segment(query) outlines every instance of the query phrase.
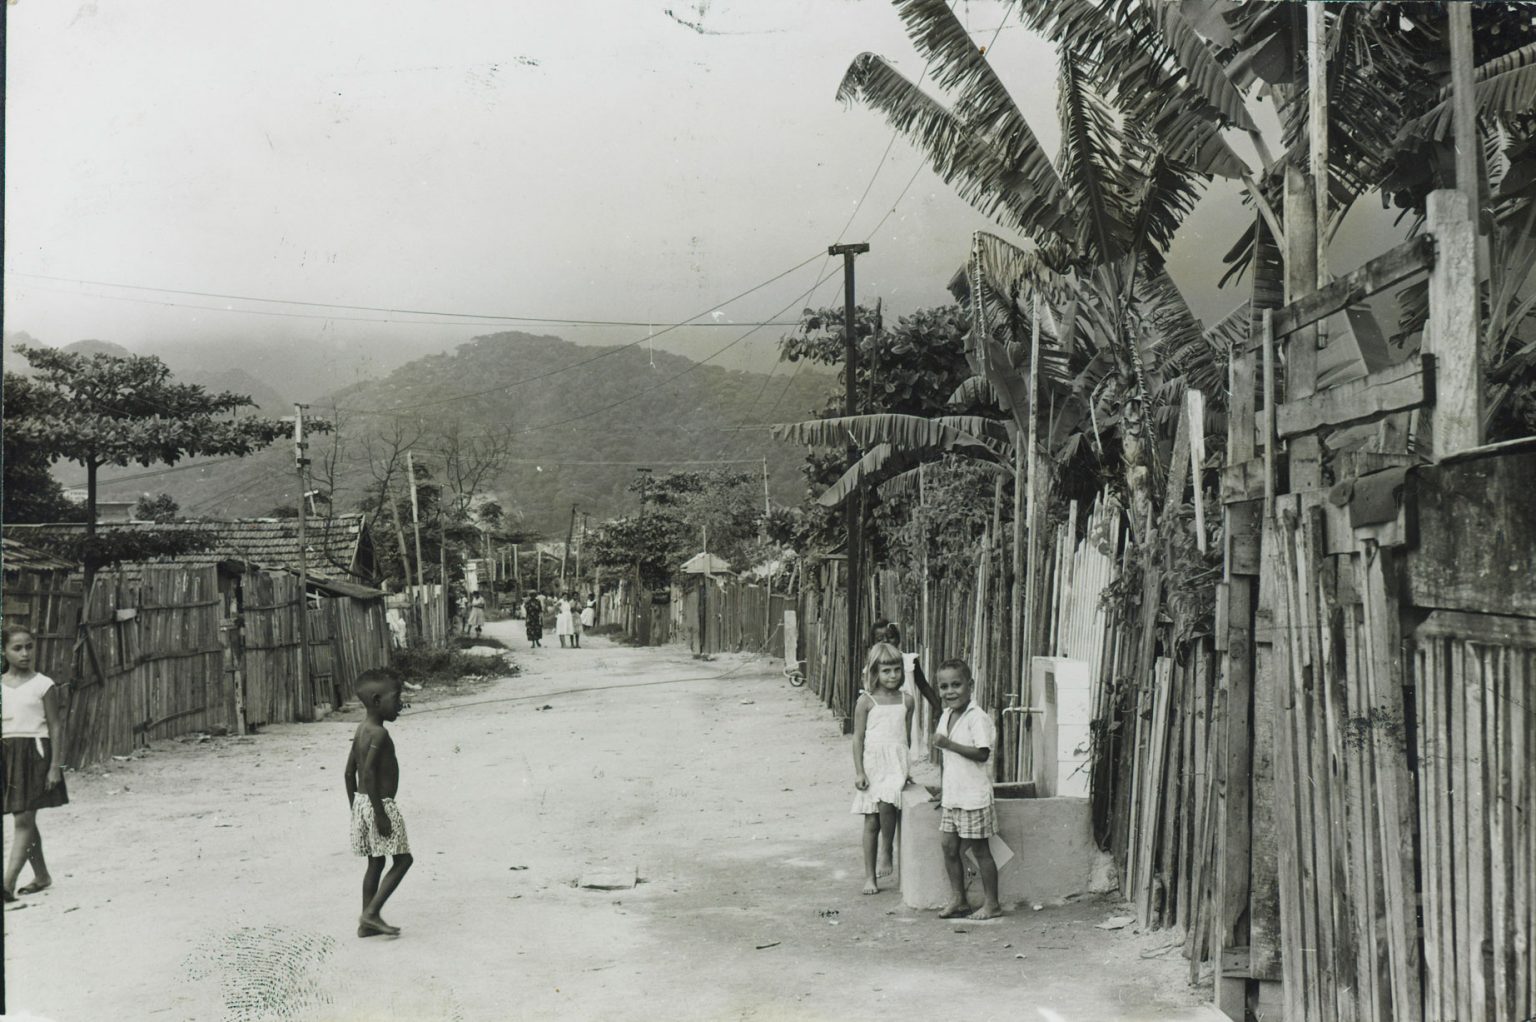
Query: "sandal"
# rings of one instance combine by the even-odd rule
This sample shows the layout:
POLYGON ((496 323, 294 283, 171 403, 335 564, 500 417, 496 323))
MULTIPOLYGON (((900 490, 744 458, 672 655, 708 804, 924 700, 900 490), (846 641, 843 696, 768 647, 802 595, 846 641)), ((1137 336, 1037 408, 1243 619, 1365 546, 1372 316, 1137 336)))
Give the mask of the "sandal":
POLYGON ((8 890, 4 890, 3 893, 3 899, 5 904, 9 904, 19 900, 15 894, 8 890))
POLYGON ((20 895, 30 895, 40 893, 46 890, 52 886, 51 881, 44 883, 34 881, 19 888, 17 893, 20 895))

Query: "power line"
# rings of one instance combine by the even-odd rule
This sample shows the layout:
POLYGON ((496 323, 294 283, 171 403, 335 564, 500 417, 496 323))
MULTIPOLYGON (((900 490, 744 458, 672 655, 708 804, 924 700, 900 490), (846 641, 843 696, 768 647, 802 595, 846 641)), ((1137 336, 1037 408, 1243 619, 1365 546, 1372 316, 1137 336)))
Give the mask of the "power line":
MULTIPOLYGON (((90 286, 255 303, 381 313, 398 316, 429 316, 450 317, 446 322, 469 320, 581 326, 615 326, 632 327, 649 326, 649 322, 636 320, 612 320, 524 316, 459 312, 448 310, 425 310, 274 298, 192 290, 35 274, 18 271, 6 271, 8 276, 90 286)), ((209 311, 241 312, 295 317, 344 320, 355 318, 330 315, 231 309, 214 306, 197 306, 162 300, 128 298, 124 296, 91 295, 109 300, 134 301, 146 304, 177 305, 209 311)), ((422 321, 379 319, 358 317, 359 321, 416 323, 422 321)), ((699 326, 742 326, 742 323, 714 323, 693 324, 685 319, 684 324, 699 326)), ((691 319, 698 319, 715 310, 719 305, 691 319)), ((760 325, 795 325, 791 323, 765 323, 760 325)))
MULTIPOLYGON (((818 253, 759 284, 736 295, 681 323, 670 325, 627 344, 606 348, 593 356, 549 371, 480 390, 462 393, 450 398, 436 399, 409 405, 396 405, 386 410, 354 408, 336 406, 338 410, 370 415, 395 416, 402 412, 462 401, 548 378, 592 363, 646 343, 689 324, 723 305, 727 305, 772 284, 811 263, 822 254, 818 253)), ((786 310, 801 300, 797 298, 795 302, 773 314, 768 321, 756 324, 740 340, 765 326, 774 325, 773 321, 786 310)), ((738 342, 732 342, 724 351, 738 342)))
MULTIPOLYGON (((519 435, 553 428, 589 418, 629 403, 645 395, 663 388, 703 366, 745 340, 762 328, 758 326, 750 329, 729 343, 699 361, 693 362, 681 371, 650 387, 637 390, 626 397, 595 409, 561 419, 506 431, 505 435, 519 435)), ((774 314, 774 318, 805 300, 834 275, 825 275, 774 314)), ((459 438, 465 440, 488 438, 494 434, 476 434, 459 438)), ((802 267, 812 261, 814 257, 802 263, 802 267)))
MULTIPOLYGON (((387 316, 355 316, 331 314, 288 312, 264 309, 247 309, 96 293, 69 289, 28 285, 31 289, 60 294, 159 307, 176 307, 199 311, 337 322, 381 323, 408 326, 440 326, 457 328, 505 326, 505 320, 477 321, 473 318, 446 320, 392 318, 387 316)), ((581 327, 634 326, 644 325, 634 321, 546 320, 529 320, 523 322, 581 327)), ((686 323, 689 328, 736 328, 747 324, 737 321, 717 322, 686 323)), ((789 327, 791 322, 763 324, 789 327)))

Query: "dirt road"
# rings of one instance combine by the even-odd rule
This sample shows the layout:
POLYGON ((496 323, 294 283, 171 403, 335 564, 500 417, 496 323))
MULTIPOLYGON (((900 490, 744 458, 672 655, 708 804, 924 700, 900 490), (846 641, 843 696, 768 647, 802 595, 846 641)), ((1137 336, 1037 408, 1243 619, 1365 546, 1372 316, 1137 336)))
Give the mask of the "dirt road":
POLYGON ((385 915, 405 931, 398 939, 354 937, 362 863, 348 852, 341 770, 356 710, 314 724, 274 727, 253 737, 161 743, 140 759, 70 776, 72 805, 40 817, 57 886, 5 915, 7 999, 11 1013, 59 1020, 456 1019, 872 1019, 890 1015, 1059 1020, 1212 1018, 1181 978, 1187 965, 1162 935, 1094 929, 1115 907, 1102 901, 1010 915, 999 924, 954 926, 902 907, 897 891, 861 898, 857 819, 848 815, 849 746, 812 694, 785 684, 774 662, 739 656, 701 663, 678 649, 633 649, 589 638, 587 648, 529 650, 510 621, 490 628, 516 650, 523 673, 449 699, 419 701, 393 727, 404 774, 400 797, 417 861, 385 915), (579 881, 639 875, 632 890, 591 890, 579 881))

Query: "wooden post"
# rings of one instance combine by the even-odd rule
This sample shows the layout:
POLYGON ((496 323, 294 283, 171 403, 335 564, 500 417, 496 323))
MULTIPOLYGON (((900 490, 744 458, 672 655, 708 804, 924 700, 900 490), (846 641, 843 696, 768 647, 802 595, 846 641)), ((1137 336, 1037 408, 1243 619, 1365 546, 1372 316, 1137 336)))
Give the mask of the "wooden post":
MULTIPOLYGON (((859 687, 856 676, 860 659, 861 638, 859 624, 862 546, 862 502, 857 494, 850 494, 845 500, 845 526, 847 534, 847 570, 846 577, 848 676, 846 687, 848 716, 844 720, 844 727, 851 729, 853 706, 859 687)), ((855 286, 855 256, 870 251, 867 243, 829 245, 828 253, 833 256, 842 255, 844 263, 845 416, 857 415, 857 348, 855 286)), ((855 446, 849 449, 850 465, 857 463, 860 454, 855 446)))
MULTIPOLYGON (((1039 546, 1037 508, 1038 480, 1038 415, 1040 339, 1039 296, 1034 293, 1031 308, 1030 389, 1025 471, 1027 490, 1026 517, 1026 543, 1022 624, 1022 640, 1018 649, 1021 706, 1034 706, 1032 687, 1032 661, 1034 653, 1034 622, 1038 595, 1036 583, 1039 546)), ((1021 728, 1028 730, 1034 723, 1024 713, 1021 728)), ((1032 771, 1038 771, 1038 764, 1031 764, 1032 771)))
POLYGON ((295 454, 299 485, 297 535, 300 584, 299 601, 299 682, 301 719, 308 720, 313 716, 313 700, 310 688, 310 634, 307 610, 307 545, 306 526, 308 514, 306 499, 308 459, 306 455, 307 444, 303 434, 303 413, 306 406, 295 403, 295 454))
MULTIPOLYGON (((1296 166, 1287 166, 1285 180, 1285 300, 1289 303, 1316 289, 1318 285, 1316 205, 1312 181, 1296 166)), ((1315 393, 1317 374, 1317 328, 1313 324, 1289 335, 1283 348, 1287 374, 1285 399, 1291 402, 1315 393)), ((1292 438, 1289 447, 1289 488, 1291 492, 1318 489, 1322 484, 1320 443, 1316 435, 1292 438)))
POLYGON ((1455 188, 1466 197, 1470 211, 1479 211, 1481 183, 1479 168, 1480 146, 1475 97, 1475 58, 1471 19, 1471 4, 1451 3, 1446 5, 1447 27, 1451 60, 1450 81, 1455 157, 1455 188))
POLYGON ((1424 336, 1424 348, 1435 357, 1435 401, 1430 415, 1432 452, 1436 459, 1481 445, 1483 433, 1483 408, 1480 374, 1481 363, 1478 295, 1475 258, 1476 234, 1469 201, 1461 191, 1441 190, 1428 195, 1428 227, 1436 242, 1436 260, 1429 279, 1429 317, 1424 336))
POLYGON ((407 459, 408 479, 410 490, 416 565, 417 584, 424 595, 425 584, 420 535, 420 523, 419 506, 414 468, 413 455, 411 451, 407 451, 407 459))

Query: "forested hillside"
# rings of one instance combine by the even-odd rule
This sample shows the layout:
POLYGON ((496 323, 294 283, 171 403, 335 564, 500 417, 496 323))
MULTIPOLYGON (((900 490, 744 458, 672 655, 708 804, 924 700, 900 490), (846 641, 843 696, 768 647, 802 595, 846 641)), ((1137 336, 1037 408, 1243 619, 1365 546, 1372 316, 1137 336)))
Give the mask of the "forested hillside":
MULTIPOLYGON (((825 371, 783 366, 773 376, 723 369, 645 347, 587 348, 553 337, 511 332, 481 337, 452 352, 411 362, 382 379, 347 386, 312 407, 310 415, 336 419, 337 433, 312 438, 314 488, 333 491, 337 510, 355 507, 370 491, 374 467, 386 460, 398 439, 410 440, 417 464, 437 472, 456 435, 461 446, 494 438, 507 446, 504 463, 482 487, 533 531, 564 534, 573 502, 596 520, 634 508, 634 496, 625 491, 641 466, 661 473, 689 462, 741 460, 740 470, 760 471, 747 462, 767 457, 771 492, 776 501, 798 503, 804 492, 801 449, 772 439, 761 423, 801 419, 822 405, 836 383, 825 371)), ((297 501, 291 445, 281 443, 252 458, 152 476, 122 470, 138 478, 102 483, 103 498, 167 491, 181 504, 183 514, 229 517, 263 514, 279 504, 297 501)))

